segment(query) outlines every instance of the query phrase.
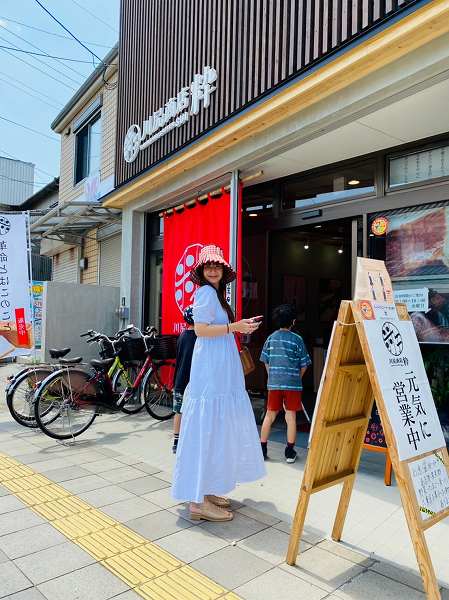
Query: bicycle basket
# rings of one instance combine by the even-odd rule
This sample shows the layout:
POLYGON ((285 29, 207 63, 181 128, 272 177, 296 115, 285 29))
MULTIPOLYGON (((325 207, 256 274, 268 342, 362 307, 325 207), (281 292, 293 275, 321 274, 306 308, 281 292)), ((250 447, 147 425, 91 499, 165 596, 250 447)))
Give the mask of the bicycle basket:
POLYGON ((104 360, 105 359, 112 358, 115 356, 114 352, 114 348, 112 342, 103 339, 99 341, 99 349, 100 347, 99 353, 100 357, 104 360))
POLYGON ((176 359, 176 347, 178 336, 174 335, 161 335, 151 339, 147 342, 149 347, 151 347, 151 357, 156 360, 176 359))
POLYGON ((119 357, 122 362, 130 362, 141 361, 145 360, 146 356, 145 354, 146 350, 145 343, 141 337, 131 337, 126 335, 121 338, 118 343, 119 349, 119 357))

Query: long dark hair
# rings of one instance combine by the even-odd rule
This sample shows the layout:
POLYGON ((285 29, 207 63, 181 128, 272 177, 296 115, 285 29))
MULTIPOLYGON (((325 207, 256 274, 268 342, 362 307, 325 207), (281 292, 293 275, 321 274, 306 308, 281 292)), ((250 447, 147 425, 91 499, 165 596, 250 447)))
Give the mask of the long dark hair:
POLYGON ((200 286, 208 285, 213 288, 217 295, 220 304, 227 314, 230 323, 234 322, 235 318, 234 312, 229 304, 226 299, 226 284, 223 280, 223 278, 220 280, 218 290, 213 286, 205 279, 204 274, 204 265, 201 265, 198 271, 199 278, 200 282, 200 286))

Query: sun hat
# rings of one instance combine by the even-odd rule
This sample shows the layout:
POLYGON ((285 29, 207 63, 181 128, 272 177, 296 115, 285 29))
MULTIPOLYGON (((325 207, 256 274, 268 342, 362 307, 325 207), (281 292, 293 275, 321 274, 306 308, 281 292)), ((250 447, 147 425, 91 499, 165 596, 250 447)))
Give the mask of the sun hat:
POLYGON ((236 273, 225 259, 221 248, 215 245, 207 245, 202 248, 197 262, 190 272, 190 278, 196 285, 200 285, 203 281, 200 272, 201 267, 208 263, 214 263, 223 265, 223 277, 222 281, 226 284, 230 283, 236 279, 236 273))
POLYGON ((192 326, 194 325, 193 312, 193 306, 191 305, 184 310, 183 315, 184 320, 187 324, 192 326))

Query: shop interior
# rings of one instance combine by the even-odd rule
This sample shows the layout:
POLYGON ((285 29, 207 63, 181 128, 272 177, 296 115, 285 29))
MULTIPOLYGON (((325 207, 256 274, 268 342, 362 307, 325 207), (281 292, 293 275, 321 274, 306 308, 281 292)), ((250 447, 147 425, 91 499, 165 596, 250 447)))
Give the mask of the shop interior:
MULTIPOLYGON (((308 415, 311 419, 333 325, 336 318, 341 300, 351 298, 351 220, 341 220, 271 231, 258 231, 253 225, 254 220, 246 220, 243 235, 243 316, 264 315, 263 326, 247 342, 257 365, 256 371, 247 378, 249 391, 258 421, 263 417, 266 393, 266 376, 264 366, 258 360, 265 339, 276 328, 270 316, 276 306, 285 303, 295 305, 297 313, 297 323, 295 329, 303 338, 313 362, 304 379, 303 402, 308 415)), ((301 412, 298 416, 298 430, 308 431, 308 419, 301 412)), ((281 414, 276 423, 280 437, 285 428, 281 414)))

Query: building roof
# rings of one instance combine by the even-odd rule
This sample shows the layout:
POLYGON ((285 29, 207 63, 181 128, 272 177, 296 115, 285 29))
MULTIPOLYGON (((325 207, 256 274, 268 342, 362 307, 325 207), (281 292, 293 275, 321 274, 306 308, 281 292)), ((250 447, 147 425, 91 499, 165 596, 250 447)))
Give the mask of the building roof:
POLYGON ((118 42, 111 49, 105 57, 102 63, 98 65, 92 73, 70 99, 51 124, 51 129, 54 131, 67 115, 75 106, 80 99, 84 96, 94 83, 102 74, 106 66, 110 65, 113 60, 118 57, 118 42))
POLYGON ((34 204, 40 200, 44 199, 49 196, 55 192, 58 192, 59 188, 59 177, 56 177, 42 188, 24 201, 19 207, 22 210, 27 210, 32 208, 34 204))

